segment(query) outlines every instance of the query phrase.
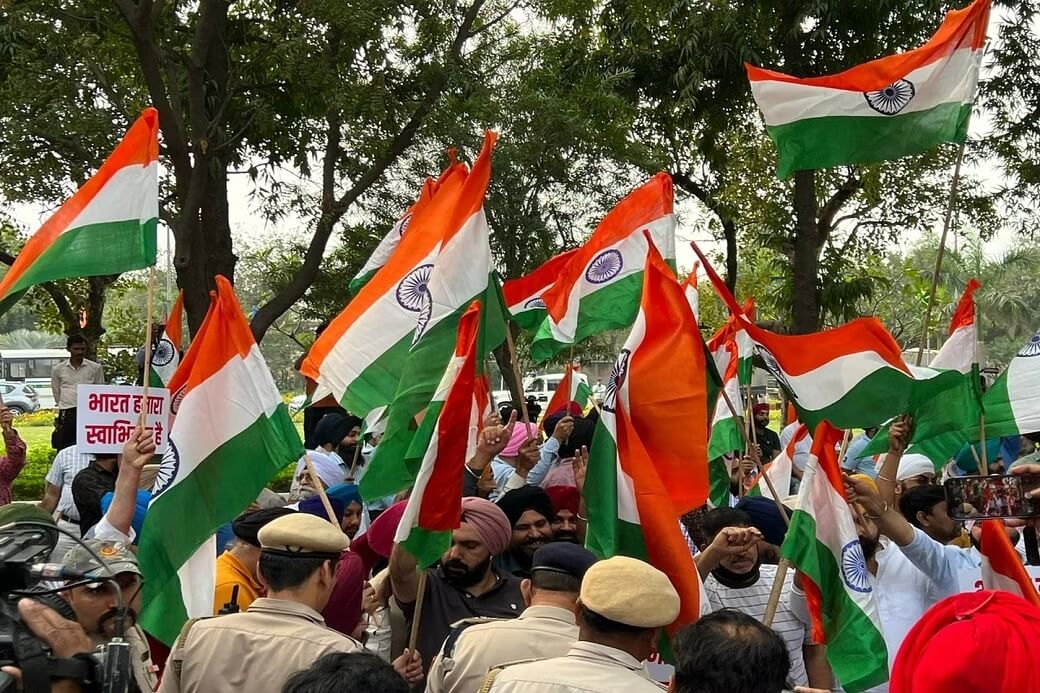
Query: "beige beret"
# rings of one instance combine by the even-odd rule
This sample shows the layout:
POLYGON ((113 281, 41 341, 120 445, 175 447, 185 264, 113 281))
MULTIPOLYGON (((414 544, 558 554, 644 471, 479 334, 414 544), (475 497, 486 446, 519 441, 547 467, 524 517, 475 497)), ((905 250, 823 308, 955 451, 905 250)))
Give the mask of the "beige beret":
POLYGON ((606 618, 627 625, 640 628, 655 628, 671 624, 677 618, 680 608, 680 597, 665 574, 647 563, 630 557, 616 556, 596 563, 587 570, 582 581, 580 596, 582 604, 590 610, 606 618))
POLYGON ((326 554, 334 558, 349 546, 349 540, 339 527, 324 519, 305 513, 292 513, 271 521, 259 530, 258 537, 262 549, 269 552, 306 555, 307 554, 326 554))

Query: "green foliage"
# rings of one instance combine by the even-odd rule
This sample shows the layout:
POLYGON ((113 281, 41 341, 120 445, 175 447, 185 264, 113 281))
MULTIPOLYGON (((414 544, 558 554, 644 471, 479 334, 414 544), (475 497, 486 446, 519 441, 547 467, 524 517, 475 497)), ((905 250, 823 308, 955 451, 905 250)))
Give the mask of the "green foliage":
POLYGON ((14 500, 40 500, 43 496, 46 484, 45 478, 55 457, 56 453, 49 445, 43 446, 29 446, 27 457, 27 463, 13 483, 12 492, 14 500))
POLYGON ((0 335, 0 349, 56 349, 65 347, 65 336, 58 334, 22 328, 18 328, 0 335))
POLYGON ((14 419, 14 424, 15 428, 24 427, 34 427, 49 426, 53 427, 56 416, 56 410, 52 409, 40 409, 35 412, 18 415, 14 419))

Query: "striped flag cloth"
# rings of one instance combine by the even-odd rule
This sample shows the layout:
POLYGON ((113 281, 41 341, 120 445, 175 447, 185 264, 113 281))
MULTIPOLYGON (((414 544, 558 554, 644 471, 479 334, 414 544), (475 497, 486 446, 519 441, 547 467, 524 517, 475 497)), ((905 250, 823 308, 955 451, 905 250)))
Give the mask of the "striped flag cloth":
POLYGON ((673 211, 673 190, 671 178, 666 173, 659 173, 627 196, 605 216, 587 242, 573 254, 556 281, 542 296, 548 314, 533 338, 531 353, 534 362, 545 361, 564 348, 592 335, 609 330, 630 327, 639 309, 643 270, 649 243, 643 231, 649 231, 653 243, 673 267, 675 255, 675 219, 673 211))
POLYGON ((46 221, 26 243, 0 282, 0 314, 4 313, 31 287, 45 282, 67 278, 112 275, 153 265, 156 261, 156 235, 158 220, 158 115, 154 108, 144 110, 96 173, 46 221))
POLYGON ((624 555, 645 560, 667 574, 683 601, 677 625, 692 622, 700 613, 700 580, 677 521, 684 512, 704 504, 708 494, 707 449, 707 426, 694 423, 707 421, 705 358, 698 329, 679 283, 652 244, 645 262, 643 297, 632 330, 613 368, 591 450, 584 495, 588 510, 587 547, 601 557, 624 555))
POLYGON ((142 531, 138 556, 142 573, 148 577, 144 584, 141 625, 157 639, 171 646, 186 619, 212 615, 217 551, 215 535, 218 528, 231 521, 249 505, 277 472, 304 454, 303 445, 246 320, 230 282, 218 275, 209 311, 171 381, 173 421, 169 436, 169 447, 162 460, 142 531))
POLYGON ((966 374, 971 372, 974 364, 978 364, 977 349, 976 307, 973 294, 982 286, 976 279, 972 278, 968 282, 951 319, 948 337, 929 365, 933 369, 955 370, 966 374))
POLYGON ((984 589, 1006 591, 1021 597, 1040 608, 1040 596, 1031 576, 1027 572, 1018 553, 1010 541, 1001 522, 994 519, 987 519, 982 522, 980 545, 982 578, 984 589))
POLYGON ((535 331, 545 319, 547 313, 543 295, 556 281, 563 269, 577 250, 573 249, 554 256, 532 272, 522 277, 504 282, 502 289, 506 305, 513 321, 524 330, 535 331))
POLYGON ((814 643, 826 645, 826 654, 835 676, 849 693, 858 693, 888 680, 888 663, 887 650, 860 540, 848 505, 835 448, 843 433, 826 423, 821 423, 814 432, 812 449, 803 474, 798 503, 781 549, 781 555, 790 561, 801 573, 813 627, 814 643))
POLYGON ((753 95, 763 115, 766 129, 778 148, 778 176, 786 179, 793 171, 883 161, 923 152, 942 142, 963 142, 966 137, 982 59, 990 10, 990 0, 977 0, 964 9, 949 12, 937 32, 924 46, 857 66, 839 74, 803 79, 746 64, 753 95))
POLYGON ((693 267, 682 283, 683 289, 695 319, 699 322, 699 300, 698 279, 697 274, 699 267, 699 263, 695 262, 693 267))
POLYGON ((1005 370, 982 396, 986 415, 986 437, 1012 436, 1040 431, 1040 357, 1040 330, 1038 330, 1019 351, 1005 370))
MULTIPOLYGON (((739 417, 746 409, 741 387, 750 384, 752 371, 753 344, 747 332, 735 318, 731 317, 727 322, 707 343, 716 367, 723 378, 724 390, 730 401, 720 395, 715 402, 708 453, 710 459, 715 459, 733 451, 742 451, 746 448, 740 421, 729 407, 730 402, 739 417)), ((753 302, 749 300, 745 305, 745 313, 753 316, 753 302)))
POLYGON ((476 450, 476 437, 489 406, 489 394, 484 377, 478 375, 478 333, 481 317, 479 302, 474 302, 459 321, 455 350, 416 436, 416 443, 421 443, 425 450, 407 505, 398 527, 395 541, 405 546, 422 567, 428 567, 437 561, 450 546, 452 530, 460 526, 463 467, 476 450))
POLYGON ((180 291, 172 306, 166 321, 163 334, 154 348, 151 355, 151 366, 149 374, 149 384, 154 387, 167 387, 180 362, 180 357, 182 342, 183 302, 183 291, 180 291))
POLYGON ((563 378, 558 385, 551 398, 544 408, 544 416, 547 417, 561 411, 568 411, 570 402, 575 402, 584 411, 592 397, 592 392, 587 383, 575 374, 580 369, 572 364, 567 364, 563 378))
POLYGON ((747 494, 749 496, 762 496, 772 499, 773 497, 768 484, 763 477, 768 477, 773 487, 780 496, 779 500, 783 501, 787 496, 790 490, 792 476, 793 462, 797 445, 808 436, 808 430, 806 426, 800 424, 785 448, 770 462, 764 465, 763 470, 752 481, 751 487, 747 494))

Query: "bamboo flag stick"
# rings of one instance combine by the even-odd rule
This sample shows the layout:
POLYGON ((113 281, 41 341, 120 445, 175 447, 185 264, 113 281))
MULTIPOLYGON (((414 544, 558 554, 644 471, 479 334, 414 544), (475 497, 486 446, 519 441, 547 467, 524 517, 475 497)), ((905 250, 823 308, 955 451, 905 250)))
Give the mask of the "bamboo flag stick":
POLYGON ((416 602, 415 604, 409 639, 409 648, 410 652, 414 653, 416 649, 420 626, 427 583, 427 570, 420 570, 416 602))
POLYGON ((152 362, 152 335, 154 316, 154 301, 156 278, 154 264, 149 268, 149 280, 147 296, 144 365, 141 399, 141 409, 138 424, 143 430, 147 419, 149 390, 152 362))
POLYGON ((935 301, 937 286, 944 256, 946 242, 956 204, 961 167, 964 156, 966 141, 960 144, 955 164, 950 193, 946 210, 943 228, 938 249, 924 321, 921 343, 916 359, 916 365, 921 367, 924 353, 927 346, 930 320, 935 301))
POLYGON ((525 429, 527 432, 528 440, 530 440, 530 423, 519 363, 514 344, 511 329, 511 323, 507 323, 505 332, 507 347, 510 356, 510 360, 515 380, 516 380, 519 397, 518 407, 522 415, 522 421, 525 425, 525 429))
POLYGON ((763 624, 768 628, 772 627, 780 597, 781 597, 787 573, 790 567, 790 561, 786 558, 782 558, 779 562, 770 594, 763 620, 763 624))
POLYGON ((840 468, 843 464, 843 463, 851 437, 851 429, 845 429, 839 452, 837 459, 840 468))

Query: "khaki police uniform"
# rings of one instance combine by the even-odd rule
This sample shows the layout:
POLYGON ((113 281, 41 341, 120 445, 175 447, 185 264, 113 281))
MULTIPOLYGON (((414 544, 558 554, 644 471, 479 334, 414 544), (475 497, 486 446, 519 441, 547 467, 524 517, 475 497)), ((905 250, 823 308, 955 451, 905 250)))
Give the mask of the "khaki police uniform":
POLYGON ((566 652, 579 637, 574 612, 559 607, 543 605, 531 605, 517 619, 505 620, 470 619, 455 624, 440 653, 435 659, 427 676, 427 693, 476 693, 490 668, 523 659, 558 657, 566 652))
POLYGON ((505 666, 491 671, 483 689, 495 693, 582 693, 586 692, 609 693, 658 693, 665 688, 652 680, 641 663, 624 651, 604 645, 588 642, 575 642, 565 656, 550 659, 505 666))
MULTIPOLYGON (((309 606, 298 602, 274 598, 259 598, 244 612, 199 620, 186 624, 170 654, 160 688, 160 693, 279 693, 290 676, 296 672, 308 668, 323 655, 336 652, 350 653, 363 649, 360 643, 326 626, 322 615, 309 606)), ((336 559, 349 543, 339 527, 312 515, 293 513, 269 522, 258 532, 262 553, 287 557, 336 559)))

